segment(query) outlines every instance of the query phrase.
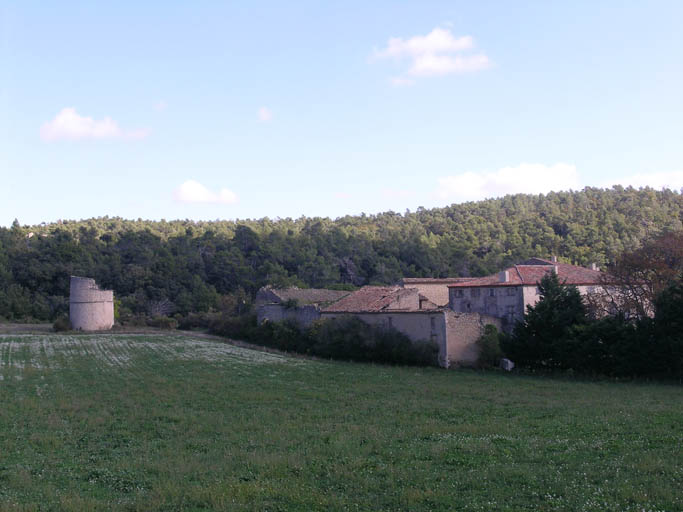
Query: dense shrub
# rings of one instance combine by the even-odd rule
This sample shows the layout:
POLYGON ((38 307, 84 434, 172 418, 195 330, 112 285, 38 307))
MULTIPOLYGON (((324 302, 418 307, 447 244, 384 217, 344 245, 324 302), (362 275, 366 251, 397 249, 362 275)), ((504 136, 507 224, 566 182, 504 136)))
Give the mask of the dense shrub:
POLYGON ((256 329, 256 315, 242 315, 240 316, 217 316, 212 318, 209 323, 209 331, 213 334, 230 338, 249 340, 253 339, 253 334, 256 329))
POLYGON ((658 373, 674 376, 679 378, 683 377, 683 276, 679 276, 678 281, 673 283, 657 296, 655 303, 655 315, 654 320, 651 324, 652 354, 650 359, 653 365, 652 371, 658 373))
POLYGON ((609 316, 589 321, 573 299, 558 301, 558 297, 571 297, 574 292, 568 286, 566 291, 560 293, 552 282, 549 287, 540 287, 545 292, 536 306, 528 308, 524 322, 517 325, 511 335, 504 338, 502 345, 504 353, 520 366, 537 369, 550 369, 571 370, 586 374, 620 377, 652 377, 681 379, 683 375, 683 283, 675 282, 658 295, 654 305, 655 317, 629 321, 623 315, 609 316))
POLYGON ((336 359, 343 359, 359 361, 368 361, 397 364, 436 365, 439 349, 435 342, 427 341, 414 342, 405 335, 394 329, 390 328, 370 325, 355 317, 344 317, 337 319, 324 320, 315 323, 308 332, 314 344, 312 350, 315 355, 336 359))
POLYGON ((65 316, 61 316, 54 321, 53 326, 53 330, 56 332, 60 332, 67 331, 71 330, 71 324, 69 319, 65 316))
POLYGON ((354 317, 318 321, 307 329, 301 329, 295 322, 265 322, 257 326, 255 316, 221 317, 211 323, 210 330, 214 334, 241 339, 280 350, 312 355, 325 358, 397 364, 426 365, 436 365, 439 351, 437 344, 430 341, 414 342, 395 329, 372 326, 354 317))
POLYGON ((162 329, 176 329, 179 323, 173 318, 165 316, 155 316, 147 319, 147 326, 154 327, 162 329))
POLYGON ((219 313, 211 313, 202 312, 198 313, 189 313, 185 315, 178 314, 174 316, 178 323, 178 329, 182 330, 205 329, 209 329, 211 323, 219 317, 219 313))
POLYGON ((500 334, 494 325, 489 324, 485 326, 483 335, 476 342, 479 348, 480 354, 479 353, 478 366, 484 368, 489 368, 497 365, 503 355, 500 345, 500 334))

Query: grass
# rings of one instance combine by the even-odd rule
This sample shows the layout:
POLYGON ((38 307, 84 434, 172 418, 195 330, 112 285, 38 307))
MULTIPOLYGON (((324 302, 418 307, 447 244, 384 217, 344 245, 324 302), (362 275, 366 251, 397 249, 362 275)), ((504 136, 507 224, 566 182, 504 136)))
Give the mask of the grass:
POLYGON ((192 336, 123 334, 119 335, 0 335, 0 510, 601 510, 683 510, 683 388, 671 385, 576 382, 493 373, 393 367, 308 360, 258 352, 192 336))

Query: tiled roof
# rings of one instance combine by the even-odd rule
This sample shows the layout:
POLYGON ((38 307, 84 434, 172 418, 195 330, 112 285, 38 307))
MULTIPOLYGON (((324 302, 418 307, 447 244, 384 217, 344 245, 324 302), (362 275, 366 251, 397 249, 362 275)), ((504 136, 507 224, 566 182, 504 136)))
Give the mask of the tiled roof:
POLYGON ((499 273, 465 282, 452 284, 448 288, 463 287, 483 287, 528 285, 535 286, 545 274, 556 269, 560 282, 570 285, 598 285, 602 283, 601 271, 569 264, 552 262, 538 258, 533 258, 522 263, 503 270, 508 272, 508 280, 503 282, 499 273))
POLYGON ((322 310, 324 312, 375 312, 385 310, 392 310, 389 307, 403 296, 417 293, 417 289, 406 289, 397 287, 366 286, 353 293, 322 310))
POLYGON ((404 285, 411 284, 452 284, 462 282, 469 281, 477 278, 465 277, 449 278, 403 278, 402 281, 404 285))
POLYGON ((349 295, 350 291, 345 291, 322 289, 303 289, 295 287, 277 289, 275 288, 266 288, 266 291, 272 293, 281 303, 290 300, 295 300, 300 304, 313 304, 330 303, 338 300, 345 296, 349 295))

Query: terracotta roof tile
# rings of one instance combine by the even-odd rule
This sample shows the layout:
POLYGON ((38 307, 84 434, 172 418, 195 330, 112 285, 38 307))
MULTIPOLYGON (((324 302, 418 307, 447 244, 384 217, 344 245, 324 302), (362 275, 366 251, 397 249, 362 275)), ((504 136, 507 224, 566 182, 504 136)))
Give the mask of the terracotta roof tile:
POLYGON ((259 291, 270 297, 270 300, 266 299, 269 302, 284 302, 290 300, 295 300, 301 304, 317 304, 334 302, 350 294, 352 292, 345 291, 322 289, 305 289, 294 287, 277 289, 275 288, 266 287, 259 291))
POLYGON ((409 284, 451 284, 469 281, 477 278, 465 277, 450 277, 448 278, 403 278, 402 281, 404 285, 409 284))
POLYGON ((479 278, 466 282, 450 284, 448 288, 463 287, 483 287, 528 285, 533 286, 537 284, 545 274, 552 271, 556 268, 560 282, 570 285, 598 285, 602 283, 602 275, 600 271, 563 263, 557 263, 537 258, 532 259, 504 270, 508 272, 508 282, 501 282, 499 273, 479 278))
POLYGON ((417 293, 417 289, 406 289, 399 287, 366 286, 352 293, 326 308, 322 309, 323 312, 373 312, 385 310, 390 310, 389 306, 396 302, 401 297, 417 293))

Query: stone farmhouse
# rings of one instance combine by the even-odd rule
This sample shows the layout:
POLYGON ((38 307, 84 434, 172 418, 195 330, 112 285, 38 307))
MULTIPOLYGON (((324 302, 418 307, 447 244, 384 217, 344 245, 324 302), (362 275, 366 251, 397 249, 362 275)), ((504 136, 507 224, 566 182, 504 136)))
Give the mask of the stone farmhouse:
POLYGON ((439 307, 425 297, 415 288, 366 286, 342 299, 322 309, 320 313, 322 319, 332 319, 344 316, 355 316, 369 324, 394 328, 416 342, 432 340, 439 346, 439 364, 445 368, 454 364, 463 365, 472 365, 476 363, 479 355, 476 341, 483 333, 485 324, 492 324, 499 328, 501 324, 499 319, 477 313, 457 313, 443 307, 439 307))
POLYGON ((332 319, 344 316, 355 316, 369 324, 394 328, 408 336, 413 341, 434 341, 439 347, 439 364, 444 367, 454 365, 474 365, 480 353, 476 342, 489 323, 500 330, 510 329, 516 321, 522 320, 527 305, 534 305, 540 299, 538 283, 547 272, 555 272, 561 281, 568 285, 575 285, 583 295, 602 290, 602 275, 595 265, 588 268, 537 258, 532 258, 493 275, 479 278, 405 278, 396 286, 366 286, 352 293, 327 290, 309 290, 294 288, 279 290, 267 287, 260 290, 256 298, 258 322, 291 319, 305 327, 319 319, 332 319))
POLYGON ((510 329, 516 321, 522 320, 527 306, 536 304, 540 297, 538 283, 547 272, 555 272, 562 283, 576 286, 583 296, 602 291, 602 274, 595 264, 588 268, 557 262, 555 258, 548 260, 532 258, 519 264, 514 265, 496 274, 448 285, 449 293, 449 308, 456 312, 474 312, 489 315, 502 319, 504 328, 510 329))

